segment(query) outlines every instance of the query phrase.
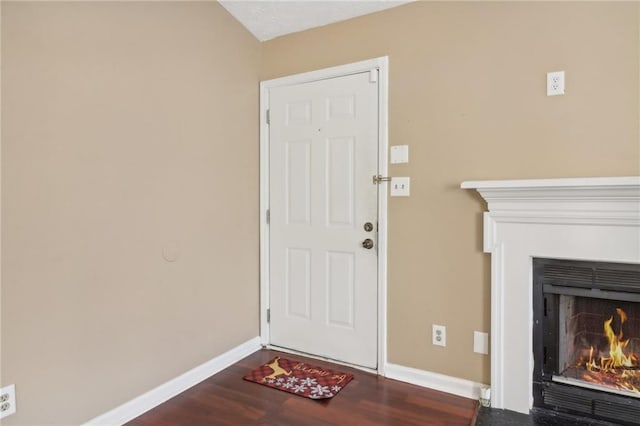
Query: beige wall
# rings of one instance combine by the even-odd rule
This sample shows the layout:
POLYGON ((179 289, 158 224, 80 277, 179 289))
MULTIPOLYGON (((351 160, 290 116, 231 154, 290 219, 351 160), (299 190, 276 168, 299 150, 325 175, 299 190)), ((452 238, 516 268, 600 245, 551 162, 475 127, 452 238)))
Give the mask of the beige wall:
POLYGON ((478 195, 458 189, 463 180, 640 175, 638 3, 418 2, 388 11, 276 39, 263 44, 262 80, 385 55, 390 57, 390 145, 409 144, 410 164, 390 166, 390 175, 412 177, 412 193, 409 199, 389 199, 389 362, 486 383, 490 380, 489 357, 473 353, 473 330, 489 331, 489 256, 481 252, 481 213, 485 207, 478 195), (566 70, 566 96, 547 97, 545 88, 547 71, 566 70), (433 323, 447 325, 447 348, 435 347, 429 342, 433 323))
POLYGON ((215 2, 70 2, 3 2, 2 31, 2 249, 2 385, 17 384, 18 413, 3 420, 3 425, 68 425, 80 423, 109 410, 251 338, 258 334, 258 176, 257 109, 260 44, 215 2), (180 253, 177 262, 168 262, 163 258, 163 249, 180 253))

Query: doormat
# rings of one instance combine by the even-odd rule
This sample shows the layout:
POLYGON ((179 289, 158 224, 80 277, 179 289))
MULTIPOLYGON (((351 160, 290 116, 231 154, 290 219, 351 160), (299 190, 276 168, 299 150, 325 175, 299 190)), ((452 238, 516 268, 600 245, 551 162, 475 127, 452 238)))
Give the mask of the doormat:
POLYGON ((304 363, 277 357, 266 364, 255 369, 245 376, 244 379, 253 382, 294 394, 312 399, 324 399, 331 398, 343 389, 353 378, 353 374, 345 373, 314 366, 310 366, 304 363))

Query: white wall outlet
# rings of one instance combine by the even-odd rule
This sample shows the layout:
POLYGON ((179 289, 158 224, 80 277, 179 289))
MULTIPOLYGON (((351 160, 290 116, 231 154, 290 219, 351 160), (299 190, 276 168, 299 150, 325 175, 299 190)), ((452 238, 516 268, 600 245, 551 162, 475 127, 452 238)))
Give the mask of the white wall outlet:
POLYGON ((393 177, 391 180, 391 185, 390 196, 397 196, 408 197, 410 194, 410 177, 393 177))
POLYGON ((565 71, 547 72, 547 96, 565 95, 565 71))
POLYGON ((16 413, 16 402, 15 385, 10 385, 0 389, 0 418, 3 418, 12 414, 16 413))
POLYGON ((432 327, 432 341, 433 345, 444 346, 442 347, 446 346, 446 327, 441 325, 435 325, 435 323, 432 327))
POLYGON ((409 149, 408 145, 399 145, 395 146, 391 146, 390 151, 390 163, 395 164, 408 163, 409 149))
POLYGON ((489 353, 489 344, 488 333, 474 331, 474 353, 487 354, 489 353))

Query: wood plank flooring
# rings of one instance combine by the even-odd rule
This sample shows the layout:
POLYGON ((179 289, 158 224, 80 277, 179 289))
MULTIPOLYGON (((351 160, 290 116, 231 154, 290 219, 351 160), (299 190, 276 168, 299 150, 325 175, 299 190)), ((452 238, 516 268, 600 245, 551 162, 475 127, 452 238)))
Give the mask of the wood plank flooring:
POLYGON ((268 350, 260 350, 128 423, 127 426, 188 426, 211 425, 408 425, 459 426, 472 424, 477 407, 476 401, 388 379, 354 369, 309 358, 268 350), (353 373, 355 378, 334 398, 326 400, 312 400, 243 380, 243 376, 255 368, 271 360, 275 355, 317 366, 353 373))

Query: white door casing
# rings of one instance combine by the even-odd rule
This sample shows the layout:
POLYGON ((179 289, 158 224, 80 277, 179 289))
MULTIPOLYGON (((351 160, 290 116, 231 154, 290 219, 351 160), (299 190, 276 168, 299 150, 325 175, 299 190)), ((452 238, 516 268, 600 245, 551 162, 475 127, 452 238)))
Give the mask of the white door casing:
POLYGON ((261 224, 261 331, 263 343, 309 353, 383 371, 386 354, 386 187, 372 184, 372 176, 386 171, 386 58, 379 59, 261 83, 261 105, 269 110, 270 126, 261 125, 261 206, 265 215, 261 224), (374 249, 366 249, 361 244, 367 237, 374 241, 374 249), (373 232, 363 229, 366 222, 373 223, 373 232), (267 223, 266 211, 270 210, 270 223, 267 223), (270 323, 266 317, 266 309, 270 309, 270 323))

